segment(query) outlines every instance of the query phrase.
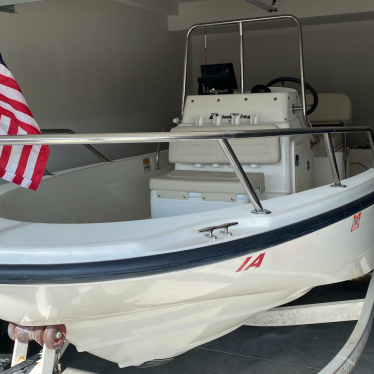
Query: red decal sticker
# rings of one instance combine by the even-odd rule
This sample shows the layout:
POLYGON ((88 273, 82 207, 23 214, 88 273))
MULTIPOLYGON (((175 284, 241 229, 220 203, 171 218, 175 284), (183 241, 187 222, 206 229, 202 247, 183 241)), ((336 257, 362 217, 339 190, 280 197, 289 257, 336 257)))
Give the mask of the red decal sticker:
POLYGON ((266 253, 264 253, 260 255, 246 268, 243 270, 245 271, 251 268, 251 267, 255 267, 256 268, 260 267, 263 261, 265 254, 266 253))
POLYGON ((239 272, 243 270, 243 269, 251 259, 253 257, 248 257, 241 266, 240 266, 236 272, 239 272))
POLYGON ((361 212, 359 213, 355 215, 354 215, 351 231, 351 233, 355 231, 359 228, 360 224, 361 214, 361 212))
POLYGON ((252 257, 248 257, 238 269, 236 272, 241 272, 244 268, 244 272, 252 267, 256 268, 260 267, 262 263, 265 256, 265 253, 262 254, 261 254, 250 264, 245 268, 246 265, 248 264, 252 257))

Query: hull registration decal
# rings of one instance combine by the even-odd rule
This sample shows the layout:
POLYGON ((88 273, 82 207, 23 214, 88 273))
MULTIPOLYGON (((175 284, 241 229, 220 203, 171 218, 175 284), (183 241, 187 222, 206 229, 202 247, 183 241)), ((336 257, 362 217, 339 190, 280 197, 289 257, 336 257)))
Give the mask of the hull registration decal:
POLYGON ((265 256, 265 253, 264 253, 262 254, 261 254, 252 262, 246 267, 246 266, 250 261, 252 258, 252 256, 246 258, 246 259, 236 272, 238 272, 245 271, 253 267, 256 268, 260 267, 262 263, 265 256))
POLYGON ((361 212, 359 213, 354 215, 353 220, 351 231, 351 233, 353 233, 359 229, 361 217, 361 212))

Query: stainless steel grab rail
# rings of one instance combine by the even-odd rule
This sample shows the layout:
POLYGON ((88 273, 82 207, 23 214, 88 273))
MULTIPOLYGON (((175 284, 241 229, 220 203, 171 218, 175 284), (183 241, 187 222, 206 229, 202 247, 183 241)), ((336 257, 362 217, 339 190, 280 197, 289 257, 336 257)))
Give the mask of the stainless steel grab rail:
POLYGON ((255 209, 251 213, 258 214, 270 214, 271 212, 263 208, 258 197, 253 188, 247 176, 235 154, 227 139, 219 139, 219 143, 235 172, 239 180, 240 180, 245 191, 255 209))
POLYGON ((327 133, 323 134, 326 146, 328 158, 329 158, 330 164, 332 170, 334 185, 333 183, 332 187, 345 187, 347 186, 341 184, 341 182, 338 167, 336 160, 335 153, 332 140, 331 135, 330 133, 327 133))
POLYGON ((301 88, 302 113, 304 122, 307 127, 312 127, 307 115, 305 89, 305 74, 304 63, 303 40, 302 28, 298 19, 292 15, 281 15, 277 16, 269 16, 265 17, 244 19, 230 20, 215 22, 197 24, 193 26, 188 30, 186 39, 184 63, 183 89, 182 94, 182 117, 183 115, 185 106, 187 85, 188 65, 189 39, 193 30, 200 28, 206 28, 239 24, 240 50, 240 64, 241 74, 240 78, 241 86, 241 92, 243 95, 245 91, 244 70, 244 47, 243 28, 242 24, 281 20, 291 20, 295 22, 298 30, 298 39, 299 57, 301 88))
MULTIPOLYGON (((42 134, 60 134, 64 133, 71 134, 76 134, 73 130, 69 129, 41 129, 42 134)), ((112 161, 108 159, 96 149, 90 145, 88 144, 83 144, 85 147, 93 153, 99 158, 106 162, 112 162, 112 161)), ((54 175, 52 174, 51 174, 46 168, 47 175, 54 175)))
POLYGON ((45 144, 49 145, 64 144, 109 144, 132 143, 152 143, 176 141, 216 140, 225 139, 236 139, 266 137, 273 137, 299 135, 309 135, 331 133, 353 133, 366 132, 370 134, 369 141, 373 141, 373 129, 368 126, 358 126, 354 127, 325 127, 303 128, 273 129, 264 130, 228 131, 195 132, 182 132, 174 133, 152 132, 148 133, 144 132, 140 133, 92 133, 65 135, 12 135, 0 136, 0 146, 9 145, 40 145, 45 144))
POLYGON ((269 214, 270 212, 263 208, 248 179, 228 140, 248 138, 265 137, 272 137, 302 135, 327 134, 325 137, 326 145, 334 179, 334 183, 333 187, 342 187, 341 184, 334 151, 332 146, 330 134, 335 133, 344 133, 342 134, 364 132, 367 134, 374 156, 374 137, 373 128, 366 126, 358 127, 338 127, 285 129, 254 130, 242 131, 211 132, 197 133, 185 132, 169 134, 163 133, 135 133, 101 134, 43 135, 32 135, 0 136, 0 146, 13 145, 39 145, 46 144, 50 145, 59 144, 85 144, 89 143, 100 144, 139 143, 155 143, 175 141, 218 141, 226 155, 238 178, 247 194, 250 201, 255 209, 252 213, 259 214, 269 214))

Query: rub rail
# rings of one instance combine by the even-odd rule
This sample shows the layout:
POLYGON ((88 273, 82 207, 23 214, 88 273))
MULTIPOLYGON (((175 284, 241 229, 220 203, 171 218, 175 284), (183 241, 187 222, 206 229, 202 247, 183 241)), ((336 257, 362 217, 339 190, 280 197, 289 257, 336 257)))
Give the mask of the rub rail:
POLYGON ((241 164, 235 154, 228 141, 236 139, 266 137, 271 137, 324 134, 328 156, 330 163, 334 180, 333 187, 344 187, 341 184, 334 151, 331 141, 331 134, 336 133, 344 133, 342 134, 364 132, 367 134, 374 156, 374 135, 371 127, 363 126, 358 127, 327 127, 321 128, 287 129, 252 130, 242 131, 213 132, 195 133, 191 132, 169 133, 128 133, 104 134, 38 135, 30 135, 0 136, 0 146, 13 145, 40 145, 45 144, 49 145, 64 144, 90 144, 143 143, 158 143, 176 141, 218 141, 243 187, 247 194, 250 201, 255 209, 253 213, 269 214, 270 212, 263 208, 248 179, 241 164))

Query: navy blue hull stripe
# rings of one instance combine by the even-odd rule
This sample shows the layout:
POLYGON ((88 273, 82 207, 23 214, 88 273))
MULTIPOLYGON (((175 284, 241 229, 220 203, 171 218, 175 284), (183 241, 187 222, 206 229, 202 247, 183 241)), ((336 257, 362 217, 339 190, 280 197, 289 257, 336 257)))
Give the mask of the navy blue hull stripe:
POLYGON ((70 284, 75 283, 107 281, 153 275, 168 272, 194 268, 219 262, 262 251, 266 249, 301 237, 319 230, 349 217, 373 205, 374 201, 374 191, 364 197, 333 210, 299 222, 267 232, 245 238, 222 243, 213 244, 209 246, 172 253, 110 261, 67 264, 29 265, 25 264, 9 265, 0 265, 0 284, 70 284))

